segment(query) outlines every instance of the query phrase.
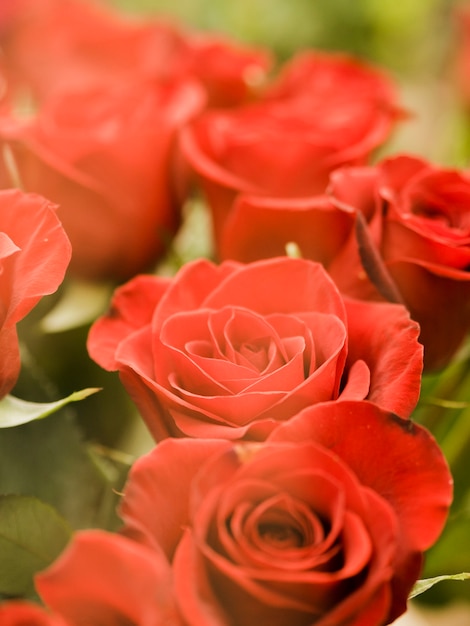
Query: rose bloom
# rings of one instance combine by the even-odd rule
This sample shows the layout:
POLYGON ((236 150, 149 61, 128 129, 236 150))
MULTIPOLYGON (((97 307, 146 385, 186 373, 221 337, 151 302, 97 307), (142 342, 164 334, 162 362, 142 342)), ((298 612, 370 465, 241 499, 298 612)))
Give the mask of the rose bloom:
POLYGON ((223 38, 183 32, 172 25, 153 20, 138 20, 96 4, 74 0, 19 0, 0 26, 2 97, 0 104, 0 143, 8 145, 15 162, 14 176, 0 176, 0 188, 16 186, 44 195, 59 205, 60 216, 72 241, 73 255, 70 272, 84 279, 122 281, 137 273, 150 270, 166 251, 181 221, 181 207, 187 193, 188 173, 174 144, 179 128, 206 106, 231 106, 256 97, 256 82, 262 82, 272 60, 265 51, 243 47, 223 38))
POLYGON ((210 106, 231 106, 249 100, 255 95, 257 84, 263 81, 272 63, 271 55, 265 49, 245 47, 227 38, 201 34, 184 30, 171 23, 160 20, 131 16, 103 4, 84 0, 16 0, 15 9, 11 5, 2 24, 0 12, 0 41, 10 83, 26 90, 41 102, 59 91, 84 89, 97 84, 111 88, 128 81, 139 79, 164 81, 170 78, 184 77, 199 81, 204 89, 210 106))
POLYGON ((409 416, 418 399, 422 364, 422 346, 417 342, 418 326, 410 320, 405 307, 384 303, 367 303, 344 299, 321 265, 307 260, 280 257, 247 265, 229 262, 217 266, 206 260, 199 260, 185 265, 173 279, 142 275, 116 290, 109 312, 93 324, 88 339, 90 357, 107 370, 118 370, 123 384, 136 404, 156 440, 169 436, 178 436, 264 439, 274 427, 305 407, 318 402, 340 399, 369 399, 403 416, 409 416))
POLYGON ((44 295, 53 293, 61 284, 70 259, 71 252, 70 243, 55 212, 55 207, 48 200, 33 194, 26 194, 18 190, 0 190, 0 288, 2 296, 2 305, 0 317, 0 398, 9 393, 16 383, 20 369, 20 358, 16 324, 28 314, 44 295))
POLYGON ((329 267, 330 272, 342 291, 352 296, 367 299, 394 298, 405 303, 413 319, 420 323, 420 340, 424 346, 424 361, 427 371, 441 368, 448 363, 470 329, 470 176, 465 172, 436 166, 419 157, 400 155, 386 160, 373 167, 347 168, 333 173, 329 190, 333 202, 340 206, 352 209, 363 217, 363 227, 359 234, 360 256, 356 236, 352 236, 349 243, 329 267))
POLYGON ((15 176, 0 175, 0 187, 12 187, 17 176, 23 188, 43 195, 59 205, 59 215, 72 244, 73 252, 70 272, 82 278, 96 280, 124 280, 138 272, 150 269, 167 249, 180 221, 180 196, 172 172, 174 138, 178 128, 203 106, 205 96, 197 84, 183 81, 160 84, 148 81, 130 83, 111 89, 103 86, 79 92, 64 92, 49 100, 31 117, 22 120, 12 111, 4 111, 0 116, 0 141, 9 147, 15 162, 15 176))
POLYGON ((310 626, 379 626, 390 623, 406 610, 407 597, 421 570, 422 553, 436 541, 444 525, 452 497, 452 479, 439 447, 426 430, 385 411, 368 402, 323 403, 308 408, 277 429, 266 443, 232 443, 221 440, 167 439, 133 465, 120 510, 125 524, 120 536, 97 531, 81 531, 52 566, 35 578, 38 591, 47 604, 74 625, 132 623, 143 626, 163 623, 188 626, 310 626))
POLYGON ((344 294, 367 300, 387 299, 405 304, 421 327, 420 341, 425 345, 425 365, 427 370, 438 369, 447 364, 468 332, 470 316, 470 179, 467 172, 441 168, 415 156, 400 155, 384 160, 375 166, 342 168, 332 173, 326 193, 302 199, 278 199, 246 194, 241 194, 234 203, 221 231, 219 251, 221 258, 247 262, 283 254, 289 242, 295 242, 302 257, 322 262, 344 294), (356 223, 359 212, 362 217, 360 223, 356 223))
POLYGON ((308 197, 325 191, 330 171, 343 164, 364 164, 375 149, 386 141, 401 115, 392 81, 380 71, 345 55, 310 52, 296 56, 284 66, 276 79, 265 88, 263 97, 254 104, 224 111, 209 111, 196 119, 184 129, 181 138, 183 154, 196 175, 212 212, 216 244, 218 248, 224 223, 229 219, 234 199, 241 193, 286 199, 308 197))
POLYGON ((51 614, 39 606, 25 601, 11 601, 0 605, 0 623, 3 626, 67 626, 67 624, 60 616, 51 614))

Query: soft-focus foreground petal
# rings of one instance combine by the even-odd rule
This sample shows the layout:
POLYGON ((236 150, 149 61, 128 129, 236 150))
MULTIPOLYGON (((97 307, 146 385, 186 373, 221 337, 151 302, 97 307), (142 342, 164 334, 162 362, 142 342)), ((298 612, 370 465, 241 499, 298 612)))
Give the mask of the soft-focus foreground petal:
POLYGON ((45 603, 74 626, 92 625, 109 626, 154 626, 161 623, 170 626, 180 626, 181 622, 175 607, 170 566, 164 555, 116 534, 93 530, 80 532, 52 566, 36 576, 36 586, 45 603))

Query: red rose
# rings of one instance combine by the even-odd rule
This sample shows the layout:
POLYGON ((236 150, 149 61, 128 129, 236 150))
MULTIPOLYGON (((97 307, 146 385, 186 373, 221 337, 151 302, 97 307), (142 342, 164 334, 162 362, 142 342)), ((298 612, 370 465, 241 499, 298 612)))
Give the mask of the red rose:
MULTIPOLYGON (((179 203, 171 170, 174 137, 178 128, 203 105, 203 95, 196 83, 180 82, 161 85, 151 82, 135 82, 112 89, 103 87, 75 93, 65 93, 49 100, 33 119, 21 122, 6 114, 0 117, 0 138, 11 147, 22 186, 27 190, 40 193, 59 205, 59 215, 72 243, 73 255, 70 271, 80 276, 93 279, 124 279, 150 268, 164 251, 179 222, 179 203)), ((7 176, 0 177, 0 186, 11 186, 12 182, 7 176)))
POLYGON ((358 254, 356 241, 353 236, 349 245, 329 268, 332 275, 342 291, 355 297, 380 299, 384 289, 383 272, 388 277, 399 298, 405 303, 412 317, 421 326, 420 341, 424 344, 425 365, 428 370, 439 368, 448 363, 468 332, 470 325, 470 178, 465 172, 435 166, 420 158, 402 155, 385 160, 375 167, 346 168, 332 174, 330 187, 331 201, 341 206, 347 206, 362 215, 368 225, 362 229, 362 260, 372 282, 364 271, 358 254), (381 260, 377 268, 377 257, 381 260))
POLYGON ((314 623, 318 626, 379 626, 390 623, 405 610, 408 595, 421 570, 422 552, 435 542, 443 527, 452 497, 452 481, 441 450, 425 429, 384 412, 370 402, 325 403, 307 409, 277 430, 266 443, 231 444, 220 440, 167 439, 133 465, 120 509, 129 543, 121 536, 82 532, 53 566, 37 577, 37 589, 48 605, 78 625, 85 614, 91 623, 114 624, 105 615, 124 616, 133 624, 174 624, 162 609, 176 605, 185 626, 297 626, 314 623), (138 542, 132 555, 131 540, 138 542))
POLYGON ((70 259, 70 244, 51 204, 42 197, 13 190, 0 191, 0 255, 1 261, 0 288, 2 296, 2 306, 0 316, 0 398, 9 393, 16 382, 20 368, 20 360, 16 328, 16 324, 25 317, 44 295, 53 293, 61 283, 70 259))
POLYGON ((112 88, 127 78, 165 78, 178 68, 180 55, 186 46, 183 36, 175 27, 155 21, 130 19, 101 3, 78 0, 16 0, 16 11, 10 10, 10 19, 5 21, 0 32, 4 61, 8 71, 9 82, 27 89, 40 102, 59 91, 78 90, 100 83, 112 88))
POLYGON ((334 399, 369 399, 403 416, 410 415, 419 395, 423 348, 417 342, 418 329, 402 306, 344 300, 322 266, 311 261, 282 257, 245 265, 229 262, 216 266, 205 260, 195 261, 184 266, 173 280, 152 276, 140 276, 116 291, 109 313, 95 322, 89 334, 88 347, 91 357, 104 368, 119 370, 122 382, 140 410, 156 440, 169 436, 180 436, 264 439, 274 427, 308 405, 334 399))
POLYGON ((66 622, 59 616, 51 614, 39 606, 28 602, 18 601, 12 601, 4 604, 0 604, 0 624, 3 626, 67 626, 66 622))
POLYGON ((0 41, 9 82, 29 91, 37 100, 42 101, 61 91, 86 89, 98 85, 114 88, 125 81, 147 80, 162 81, 184 77, 199 81, 206 91, 210 106, 231 106, 251 99, 257 82, 265 76, 271 65, 271 57, 266 50, 246 48, 222 37, 204 36, 178 28, 173 24, 154 19, 132 17, 102 4, 80 0, 16 0, 16 9, 10 8, 3 19, 0 11, 0 41))
POLYGON ((181 143, 185 157, 197 174, 213 214, 215 239, 218 246, 225 220, 229 219, 233 201, 239 192, 278 198, 291 198, 308 197, 323 191, 327 185, 329 172, 340 165, 364 163, 374 149, 386 140, 397 120, 398 115, 394 90, 389 79, 380 72, 346 56, 315 53, 308 53, 294 58, 284 69, 278 78, 265 92, 264 97, 256 104, 226 111, 211 111, 201 116, 183 131, 181 143))

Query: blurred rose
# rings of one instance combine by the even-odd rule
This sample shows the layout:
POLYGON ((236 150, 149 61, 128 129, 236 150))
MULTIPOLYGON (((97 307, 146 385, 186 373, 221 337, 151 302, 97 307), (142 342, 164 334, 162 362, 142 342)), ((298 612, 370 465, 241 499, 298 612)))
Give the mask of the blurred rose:
POLYGON ((191 167, 195 170, 212 211, 216 244, 219 248, 225 221, 230 219, 233 202, 238 194, 243 193, 279 199, 287 199, 307 197, 323 192, 327 184, 329 173, 340 165, 365 163, 372 152, 388 138, 400 115, 393 86, 389 78, 381 72, 347 56, 313 52, 300 55, 285 66, 275 82, 265 90, 264 97, 256 104, 226 111, 206 112, 182 132, 182 150, 191 167))
POLYGON ((185 46, 183 38, 176 27, 165 24, 127 18, 100 2, 89 2, 82 0, 18 0, 15 13, 10 9, 10 19, 5 21, 0 33, 4 59, 10 81, 15 85, 27 90, 39 101, 49 98, 59 91, 77 90, 104 83, 109 87, 115 86, 125 78, 153 79, 168 77, 177 67, 180 52, 185 46))
POLYGON ((443 528, 452 496, 452 481, 443 456, 434 440, 425 430, 381 410, 370 402, 325 403, 308 408, 276 431, 267 442, 235 445, 219 440, 168 439, 137 461, 132 468, 121 506, 126 538, 92 531, 79 533, 56 563, 36 578, 37 588, 47 604, 75 624, 116 624, 107 616, 123 617, 140 626, 180 623, 171 610, 177 608, 184 626, 217 626, 267 624, 271 626, 339 625, 346 626, 379 626, 390 623, 405 610, 408 595, 421 570, 422 552, 435 542, 443 528))
POLYGON ((416 404, 419 392, 423 350, 417 341, 418 329, 402 306, 344 300, 322 266, 313 262, 283 257, 246 265, 228 262, 216 266, 204 260, 186 264, 173 280, 152 276, 138 277, 116 291, 109 313, 94 323, 89 334, 88 347, 91 357, 106 369, 119 371, 123 384, 135 402, 156 440, 169 436, 244 438, 264 439, 277 425, 308 405, 333 399, 369 399, 403 416, 408 416, 416 404))
POLYGON ((172 23, 156 19, 140 18, 116 10, 102 3, 83 0, 18 0, 15 12, 12 6, 0 26, 0 38, 9 79, 12 84, 30 92, 39 102, 61 91, 86 89, 98 85, 114 88, 125 81, 146 80, 166 81, 184 77, 201 82, 211 106, 232 105, 251 99, 257 83, 262 81, 271 65, 271 56, 267 51, 238 45, 228 39, 186 31, 172 23))
POLYGON ((383 278, 389 279, 398 296, 406 305, 412 317, 421 327, 420 340, 423 344, 425 365, 428 370, 442 367, 448 363, 470 329, 470 178, 466 172, 443 168, 433 165, 418 157, 401 155, 383 161, 375 167, 346 168, 332 174, 330 189, 332 203, 360 212, 368 225, 359 232, 362 264, 354 236, 329 269, 340 289, 351 296, 366 299, 379 299, 390 296, 390 290, 383 278))
MULTIPOLYGON (((36 115, 29 119, 21 120, 6 112, 0 117, 0 136, 11 150, 21 185, 28 191, 40 193, 59 205, 59 215, 72 244, 73 254, 70 271, 79 276, 91 279, 126 279, 138 272, 148 270, 166 250, 180 220, 180 201, 172 174, 172 160, 176 130, 203 106, 204 96, 197 84, 185 82, 161 84, 150 82, 134 83, 113 89, 99 88, 75 93, 67 92, 48 101, 36 115)), ((0 184, 4 187, 15 185, 14 178, 0 175, 0 184)))
POLYGON ((23 601, 12 601, 4 604, 0 604, 0 624, 3 626, 68 626, 61 616, 53 615, 39 606, 35 604, 23 601))
POLYGON ((53 293, 61 284, 70 259, 70 243, 55 213, 55 207, 42 197, 13 190, 0 191, 0 285, 2 306, 0 316, 0 398, 9 393, 15 384, 20 370, 20 358, 16 328, 16 324, 25 317, 44 295, 53 293))
POLYGON ((260 97, 270 69, 272 64, 272 58, 268 51, 256 48, 248 48, 220 36, 194 34, 187 38, 188 52, 186 60, 189 72, 198 78, 204 86, 208 99, 208 108, 236 106, 260 97))

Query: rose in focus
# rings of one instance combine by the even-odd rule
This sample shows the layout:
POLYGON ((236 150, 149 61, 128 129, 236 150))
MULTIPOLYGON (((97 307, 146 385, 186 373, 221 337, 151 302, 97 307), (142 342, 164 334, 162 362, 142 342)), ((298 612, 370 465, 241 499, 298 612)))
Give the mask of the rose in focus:
POLYGON ((16 383, 20 369, 20 358, 16 324, 28 314, 44 295, 54 293, 61 283, 70 260, 71 252, 70 243, 56 214, 55 208, 48 200, 33 194, 26 194, 17 190, 0 191, 0 286, 2 297, 2 308, 0 316, 0 398, 9 393, 16 383))
POLYGON ((235 260, 245 263, 286 254, 289 250, 289 245, 294 244, 300 256, 320 262, 327 269, 341 252, 353 233, 355 222, 355 213, 353 209, 337 206, 327 194, 324 193, 304 198, 279 199, 247 194, 240 194, 233 204, 220 232, 218 243, 218 255, 221 260, 235 260))
POLYGON ((434 439, 422 428, 383 411, 369 402, 327 403, 308 408, 275 431, 267 442, 234 444, 219 440, 168 439, 134 464, 126 487, 120 512, 125 524, 120 536, 93 531, 81 532, 53 565, 35 578, 38 591, 47 604, 75 626, 84 623, 115 624, 117 619, 145 625, 160 623, 189 626, 250 626, 261 623, 276 626, 334 625, 351 626, 379 626, 393 622, 406 609, 407 597, 421 569, 422 553, 439 538, 452 498, 452 481, 444 458, 434 439))
POLYGON ((302 198, 323 192, 327 184, 329 173, 335 168, 345 164, 361 164, 366 162, 374 150, 385 142, 402 114, 398 107, 394 86, 390 79, 380 71, 345 55, 308 52, 298 55, 281 68, 279 75, 265 89, 256 103, 226 111, 208 111, 183 130, 181 144, 184 155, 197 177, 212 212, 216 245, 219 249, 225 221, 229 219, 234 200, 241 193, 280 199, 302 198))
POLYGON ((118 370, 122 381, 157 441, 168 436, 210 437, 263 439, 279 424, 300 410, 315 403, 339 399, 369 399, 405 417, 409 416, 418 399, 422 364, 422 348, 417 341, 418 329, 402 306, 385 303, 366 303, 344 299, 322 266, 307 260, 280 257, 246 265, 230 262, 217 266, 203 259, 186 264, 173 279, 142 275, 116 290, 109 312, 93 324, 88 337, 88 350, 92 359, 107 370, 118 370))
POLYGON ((424 362, 427 370, 439 369, 448 364, 470 329, 470 176, 464 171, 441 168, 415 156, 400 155, 385 160, 373 167, 341 169, 332 175, 329 190, 332 202, 355 211, 361 220, 362 228, 358 231, 359 251, 355 235, 328 269, 343 292, 358 298, 369 299, 394 298, 406 304, 412 318, 421 324, 420 340, 424 346, 424 362))

